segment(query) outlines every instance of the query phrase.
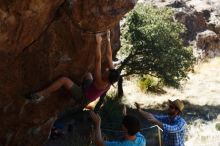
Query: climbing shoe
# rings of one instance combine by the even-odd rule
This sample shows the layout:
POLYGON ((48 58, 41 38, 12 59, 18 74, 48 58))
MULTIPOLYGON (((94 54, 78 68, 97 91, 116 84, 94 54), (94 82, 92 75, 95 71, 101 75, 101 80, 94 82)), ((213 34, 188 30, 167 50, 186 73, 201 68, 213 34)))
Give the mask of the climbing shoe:
POLYGON ((34 93, 32 94, 28 97, 26 98, 28 99, 32 102, 38 103, 39 102, 43 100, 44 98, 44 96, 36 94, 37 93, 34 93))

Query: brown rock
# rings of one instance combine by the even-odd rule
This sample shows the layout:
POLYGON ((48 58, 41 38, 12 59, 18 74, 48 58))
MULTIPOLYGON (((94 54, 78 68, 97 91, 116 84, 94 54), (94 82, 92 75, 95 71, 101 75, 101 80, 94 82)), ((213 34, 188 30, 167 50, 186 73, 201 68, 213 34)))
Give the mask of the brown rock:
POLYGON ((53 16, 59 7, 64 1, 62 0, 54 0, 52 4, 50 0, 42 1, 44 0, 39 0, 24 1, 20 2, 20 1, 7 1, 0 0, 0 35, 0 51, 5 52, 11 52, 16 53, 22 51, 22 49, 26 47, 38 38, 47 27, 52 22, 53 16))
MULTIPOLYGON (((84 0, 69 0, 64 2, 63 0, 46 1, 38 0, 8 1, 0 0, 0 116, 0 145, 7 146, 40 146, 47 139, 51 126, 56 118, 57 113, 74 104, 66 92, 62 90, 38 104, 26 102, 25 95, 43 88, 61 76, 68 76, 79 84, 83 74, 88 71, 92 71, 94 67, 94 49, 96 45, 95 36, 92 32, 99 31, 103 31, 110 27, 112 36, 111 36, 113 51, 117 50, 120 46, 119 39, 119 27, 118 22, 124 14, 133 8, 136 2, 135 0, 84 0)), ((106 35, 103 35, 102 53, 103 59, 103 65, 105 64, 106 42, 106 35)))
POLYGON ((213 31, 220 37, 220 24, 209 23, 208 26, 209 29, 213 31))
POLYGON ((110 28, 116 24, 127 11, 129 9, 133 8, 133 7, 136 2, 136 0, 128 0, 130 1, 122 0, 98 0, 94 1, 88 0, 81 1, 77 0, 79 1, 72 1, 70 2, 71 8, 71 16, 73 20, 75 25, 80 28, 89 31, 104 31, 108 28, 110 28))
POLYGON ((203 51, 205 54, 205 56, 209 57, 213 57, 217 55, 220 55, 220 38, 215 32, 208 30, 205 31, 197 34, 196 41, 197 48, 203 50, 203 51))
POLYGON ((203 31, 207 29, 206 19, 203 14, 202 12, 187 12, 181 11, 183 12, 177 12, 175 15, 175 19, 177 20, 186 26, 187 30, 187 32, 184 36, 184 41, 186 42, 190 41, 195 40, 197 33, 203 31))
POLYGON ((213 31, 218 35, 220 36, 220 23, 219 14, 212 13, 211 18, 210 16, 210 21, 208 23, 208 28, 213 31))

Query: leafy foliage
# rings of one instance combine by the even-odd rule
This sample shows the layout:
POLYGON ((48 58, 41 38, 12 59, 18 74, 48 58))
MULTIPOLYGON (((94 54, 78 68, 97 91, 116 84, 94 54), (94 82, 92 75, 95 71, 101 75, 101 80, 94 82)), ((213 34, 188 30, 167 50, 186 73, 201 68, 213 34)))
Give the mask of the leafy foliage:
POLYGON ((159 9, 151 6, 139 5, 130 13, 129 13, 124 24, 122 28, 122 36, 121 40, 122 44, 121 52, 120 53, 123 58, 123 61, 119 69, 125 71, 124 77, 125 76, 136 74, 142 75, 147 74, 160 78, 167 85, 178 87, 181 80, 187 77, 187 73, 192 67, 195 60, 191 50, 183 47, 182 41, 179 35, 185 31, 185 30, 183 25, 173 20, 173 11, 167 8, 159 9))
POLYGON ((163 87, 163 83, 157 78, 153 77, 149 75, 143 75, 145 76, 141 76, 138 81, 138 84, 141 90, 145 92, 149 91, 152 92, 159 93, 163 94, 161 93, 167 93, 161 88, 163 87))
POLYGON ((218 131, 220 131, 220 123, 217 123, 216 126, 215 126, 218 131))
POLYGON ((116 129, 120 129, 121 127, 121 122, 123 118, 123 116, 122 112, 123 106, 116 98, 106 97, 106 100, 103 107, 101 108, 100 115, 102 118, 102 127, 107 128, 116 129))

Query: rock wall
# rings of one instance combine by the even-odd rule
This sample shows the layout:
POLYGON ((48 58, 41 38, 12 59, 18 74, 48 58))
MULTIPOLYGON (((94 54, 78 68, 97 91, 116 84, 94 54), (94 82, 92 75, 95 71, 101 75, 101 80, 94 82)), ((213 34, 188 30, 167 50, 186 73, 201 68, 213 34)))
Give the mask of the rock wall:
POLYGON ((207 29, 206 19, 205 18, 203 14, 204 13, 193 11, 182 11, 175 13, 175 18, 180 22, 185 25, 186 29, 187 27, 186 33, 183 37, 185 44, 188 44, 189 41, 191 41, 195 40, 197 33, 203 31, 207 29))
POLYGON ((199 2, 195 0, 191 0, 186 2, 184 1, 175 1, 168 6, 170 6, 174 7, 176 11, 175 15, 175 19, 185 25, 187 30, 185 34, 183 36, 185 46, 186 45, 193 44, 195 47, 195 55, 200 61, 200 59, 204 59, 206 57, 212 57, 219 56, 220 54, 220 18, 219 20, 220 13, 219 9, 220 7, 220 3, 219 1, 211 0, 209 4, 209 2, 202 1, 204 2, 199 2))
POLYGON ((203 51, 205 56, 210 57, 220 56, 220 37, 214 32, 210 30, 207 30, 203 32, 197 34, 196 43, 197 49, 199 49, 203 51))
MULTIPOLYGON (((111 29, 111 36, 113 52, 120 47, 119 38, 120 34, 119 21, 125 13, 132 9, 136 3, 136 0, 68 0, 25 0, 21 1, 11 0, 6 1, 0 0, 0 116, 0 146, 41 146, 47 138, 52 124, 56 118, 57 113, 61 111, 65 108, 74 104, 69 97, 68 93, 62 90, 49 97, 39 104, 27 102, 24 97, 32 92, 42 89, 61 76, 67 76, 79 83, 82 76, 85 72, 92 71, 94 67, 94 49, 96 45, 94 32, 103 31, 107 29, 111 29)), ((105 65, 106 35, 103 35, 102 53, 103 59, 105 65)))
POLYGON ((219 56, 220 54, 220 1, 218 0, 205 0, 201 1, 195 0, 167 0, 163 1, 159 0, 152 1, 144 0, 139 0, 140 3, 144 3, 156 6, 157 7, 171 7, 174 11, 174 19, 183 24, 186 28, 186 32, 184 34, 180 34, 183 40, 183 44, 187 47, 188 46, 192 46, 195 57, 199 59, 197 60, 203 59, 206 57, 210 57, 219 56))

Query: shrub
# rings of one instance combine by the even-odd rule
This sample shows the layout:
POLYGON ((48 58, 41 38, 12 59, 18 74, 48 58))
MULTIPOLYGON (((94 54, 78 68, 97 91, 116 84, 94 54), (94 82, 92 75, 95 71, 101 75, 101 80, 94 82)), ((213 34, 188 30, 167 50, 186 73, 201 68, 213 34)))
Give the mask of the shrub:
POLYGON ((216 126, 215 126, 218 131, 220 131, 220 123, 217 123, 216 126))
POLYGON ((153 77, 149 75, 145 75, 141 77, 139 77, 138 84, 138 85, 143 92, 147 92, 148 91, 158 93, 162 93, 166 92, 162 89, 163 85, 162 81, 159 79, 155 77, 153 77))
POLYGON ((179 87, 181 79, 187 79, 187 72, 192 69, 195 59, 191 50, 183 47, 181 36, 179 35, 185 32, 185 27, 181 24, 173 20, 173 11, 168 8, 156 8, 151 6, 147 6, 142 4, 143 5, 137 5, 135 9, 127 15, 126 20, 122 28, 122 38, 121 36, 122 47, 120 50, 120 55, 123 60, 119 69, 124 71, 123 76, 135 75, 150 75, 155 76, 161 79, 163 83, 170 86, 179 87))

